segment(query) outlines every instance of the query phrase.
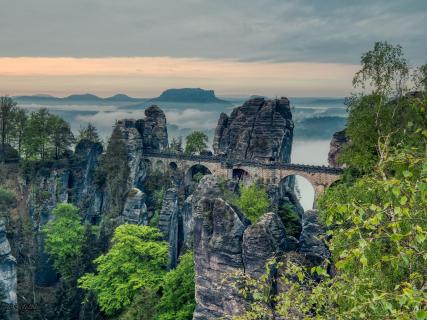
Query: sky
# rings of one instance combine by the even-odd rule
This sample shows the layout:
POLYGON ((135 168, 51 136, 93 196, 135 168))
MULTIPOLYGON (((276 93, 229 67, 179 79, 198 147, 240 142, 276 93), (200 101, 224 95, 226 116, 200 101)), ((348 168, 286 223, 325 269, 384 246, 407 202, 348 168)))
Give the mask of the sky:
POLYGON ((139 97, 154 97, 166 88, 199 87, 215 90, 218 95, 225 96, 259 94, 271 96, 345 96, 352 90, 351 79, 358 67, 360 55, 370 49, 375 41, 385 41, 402 45, 408 58, 414 66, 427 62, 427 0, 369 0, 348 1, 336 0, 313 1, 291 0, 155 0, 115 0, 0 0, 0 93, 13 95, 42 93, 63 96, 73 93, 91 93, 106 96, 120 92, 139 97))

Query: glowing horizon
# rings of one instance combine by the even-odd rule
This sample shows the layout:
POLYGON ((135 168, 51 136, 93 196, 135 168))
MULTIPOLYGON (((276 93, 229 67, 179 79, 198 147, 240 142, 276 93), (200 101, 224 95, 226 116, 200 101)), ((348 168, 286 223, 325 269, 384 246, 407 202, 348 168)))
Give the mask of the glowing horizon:
POLYGON ((51 94, 57 96, 64 96, 75 93, 90 93, 105 96, 122 93, 137 97, 151 97, 159 95, 163 90, 170 88, 197 87, 215 90, 217 95, 243 95, 260 94, 270 96, 346 96, 351 90, 351 79, 359 66, 351 64, 334 63, 300 62, 279 63, 273 62, 243 62, 227 59, 183 58, 163 57, 119 57, 97 58, 51 57, 0 57, 0 94, 18 95, 29 94, 51 94))

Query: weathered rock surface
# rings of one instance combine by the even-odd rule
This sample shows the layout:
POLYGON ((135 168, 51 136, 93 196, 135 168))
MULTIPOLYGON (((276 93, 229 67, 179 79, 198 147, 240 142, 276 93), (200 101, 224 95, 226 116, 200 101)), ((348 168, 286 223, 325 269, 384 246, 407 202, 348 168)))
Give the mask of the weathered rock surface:
POLYGON ((2 291, 3 295, 1 302, 5 303, 11 306, 10 308, 7 308, 6 315, 6 319, 19 319, 17 309, 12 306, 17 306, 17 263, 15 258, 11 253, 11 248, 8 240, 6 236, 6 227, 4 221, 0 219, 0 290, 2 291))
POLYGON ((182 238, 182 242, 181 246, 182 248, 180 251, 182 252, 193 247, 193 243, 194 233, 193 234, 194 226, 194 221, 192 209, 193 203, 193 195, 190 195, 184 202, 180 211, 180 219, 182 227, 182 232, 180 232, 182 238))
POLYGON ((159 229, 163 234, 165 239, 169 244, 169 264, 171 268, 175 267, 177 264, 179 245, 178 240, 179 220, 178 191, 174 188, 169 188, 165 193, 159 219, 159 229))
POLYGON ((144 150, 150 152, 156 152, 161 151, 168 146, 168 138, 166 122, 166 118, 164 113, 157 105, 153 105, 145 109, 145 119, 139 120, 139 128, 141 131, 143 142, 144 150))
POLYGON ((102 197, 99 189, 94 183, 94 174, 97 166, 98 166, 100 157, 103 151, 103 147, 101 143, 95 143, 88 140, 82 140, 76 145, 75 152, 75 156, 77 164, 71 172, 72 176, 69 185, 71 200, 72 203, 85 210, 85 219, 92 222, 95 222, 99 220, 102 213, 102 197))
POLYGON ((236 159, 243 159, 264 161, 279 160, 285 162, 290 162, 291 151, 293 135, 293 123, 289 100, 286 98, 271 100, 267 100, 261 97, 257 97, 245 102, 242 106, 235 108, 229 116, 224 113, 221 114, 215 132, 213 147, 215 154, 224 155, 229 158, 236 159))
POLYGON ((123 213, 124 221, 128 223, 136 224, 140 224, 147 225, 148 223, 148 218, 147 207, 145 203, 145 195, 142 191, 137 188, 132 188, 127 197, 124 207, 123 213))
POLYGON ((345 136, 345 130, 341 131, 335 132, 331 140, 330 145, 330 149, 328 155, 328 162, 329 166, 334 167, 338 167, 342 166, 338 163, 338 159, 343 147, 347 142, 347 137, 345 136))
POLYGON ((49 260, 47 255, 44 250, 44 236, 42 229, 44 225, 53 219, 52 211, 58 203, 69 202, 69 188, 71 179, 71 171, 66 169, 54 169, 38 174, 31 183, 31 191, 28 197, 27 204, 29 215, 32 221, 35 240, 35 263, 36 267, 34 280, 37 286, 52 286, 57 280, 57 273, 49 260))
POLYGON ((302 219, 302 230, 301 235, 299 240, 299 244, 298 251, 303 254, 314 264, 318 264, 328 257, 330 255, 328 250, 323 239, 325 235, 325 231, 323 227, 318 220, 318 214, 317 210, 308 210, 304 212, 302 219))
POLYGON ((271 212, 265 214, 257 223, 248 227, 245 231, 243 237, 243 264, 244 262, 245 273, 254 278, 258 278, 265 274, 266 268, 266 262, 271 258, 279 256, 286 248, 286 234, 284 225, 277 214, 271 212))
POLYGON ((230 278, 236 273, 243 270, 242 247, 244 229, 248 226, 248 221, 239 211, 217 196, 218 185, 214 176, 205 176, 200 183, 198 189, 202 190, 203 196, 195 194, 199 200, 194 204, 193 211, 195 224, 194 231, 195 278, 196 288, 195 297, 197 305, 192 319, 202 319, 229 318, 244 311, 245 304, 242 298, 234 287, 230 278))

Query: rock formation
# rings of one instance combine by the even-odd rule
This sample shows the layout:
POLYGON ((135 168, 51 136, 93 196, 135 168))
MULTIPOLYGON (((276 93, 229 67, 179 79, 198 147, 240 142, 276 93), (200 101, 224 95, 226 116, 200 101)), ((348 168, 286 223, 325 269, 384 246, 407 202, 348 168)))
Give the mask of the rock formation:
POLYGON ((284 225, 277 214, 271 212, 265 214, 257 223, 248 227, 245 231, 243 237, 243 260, 245 271, 245 273, 254 278, 260 278, 265 272, 266 262, 270 259, 284 252, 286 245, 286 234, 284 225))
POLYGON ((168 146, 168 137, 166 123, 166 118, 164 113, 157 105, 153 105, 145 109, 145 119, 138 120, 138 126, 142 136, 144 149, 145 151, 154 152, 162 151, 164 149, 168 146))
POLYGON ((341 152, 343 147, 347 142, 347 137, 345 136, 345 132, 344 130, 342 131, 335 132, 331 140, 330 145, 330 149, 328 155, 328 162, 329 166, 334 167, 338 167, 342 166, 338 163, 338 158, 341 152))
POLYGON ((169 244, 169 264, 172 269, 177 265, 178 253, 178 232, 179 226, 178 217, 179 213, 178 200, 178 191, 174 188, 169 188, 165 193, 159 219, 159 229, 163 234, 165 239, 169 244))
POLYGON ((304 212, 302 219, 302 230, 301 235, 299 241, 299 246, 298 251, 306 256, 307 259, 314 265, 318 264, 325 259, 329 257, 329 252, 325 244, 324 240, 325 232, 324 228, 318 221, 318 214, 317 210, 308 210, 304 212))
POLYGON ((291 149, 293 136, 293 123, 289 100, 286 98, 271 100, 267 100, 261 97, 257 97, 245 102, 242 106, 235 108, 229 116, 224 113, 221 114, 216 128, 213 144, 213 148, 216 155, 223 155, 229 158, 236 159, 243 159, 264 161, 279 160, 285 162, 290 162, 291 149))
POLYGON ((142 191, 137 188, 133 188, 128 194, 124 205, 123 214, 124 221, 128 223, 148 225, 148 218, 147 207, 145 203, 145 195, 142 191))
POLYGON ((15 319, 19 319, 16 307, 17 303, 17 263, 15 257, 12 256, 11 252, 11 248, 9 242, 6 237, 6 228, 4 220, 0 220, 0 292, 2 295, 0 303, 5 303, 11 307, 6 308, 6 319, 9 320, 15 319))
POLYGON ((222 199, 216 196, 216 192, 219 188, 215 177, 210 175, 203 177, 198 187, 204 190, 204 194, 194 206, 193 211, 195 224, 194 229, 194 252, 195 260, 196 288, 195 297, 197 306, 192 319, 209 319, 233 316, 244 311, 244 301, 232 283, 233 274, 243 270, 242 248, 243 234, 249 223, 242 213, 222 199))

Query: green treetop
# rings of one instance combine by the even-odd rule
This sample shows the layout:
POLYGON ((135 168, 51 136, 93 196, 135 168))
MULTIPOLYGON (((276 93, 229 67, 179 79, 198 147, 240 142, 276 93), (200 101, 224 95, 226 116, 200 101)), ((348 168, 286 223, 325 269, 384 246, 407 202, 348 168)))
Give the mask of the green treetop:
POLYGON ((207 149, 208 145, 207 147, 208 138, 206 134, 200 131, 195 131, 186 137, 186 141, 185 152, 189 154, 199 154, 207 149))

